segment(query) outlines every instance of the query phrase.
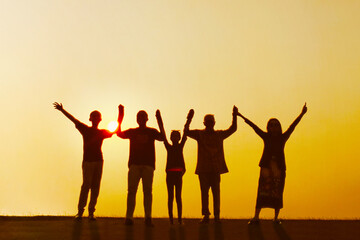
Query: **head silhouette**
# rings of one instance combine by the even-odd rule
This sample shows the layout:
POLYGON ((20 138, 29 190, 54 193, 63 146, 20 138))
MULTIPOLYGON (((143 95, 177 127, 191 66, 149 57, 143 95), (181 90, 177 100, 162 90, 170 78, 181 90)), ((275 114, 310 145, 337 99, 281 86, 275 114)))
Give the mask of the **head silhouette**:
POLYGON ((267 129, 268 133, 275 134, 275 135, 280 134, 282 134, 282 128, 280 123, 278 119, 274 118, 272 118, 268 121, 267 125, 267 129))
POLYGON ((215 120, 214 115, 210 114, 206 114, 208 115, 205 115, 204 120, 204 124, 207 129, 213 129, 215 124, 215 120))
POLYGON ((179 143, 180 139, 181 139, 181 135, 179 131, 175 130, 174 130, 171 132, 170 139, 171 140, 173 144, 175 144, 179 143))
POLYGON ((142 110, 138 112, 137 115, 137 123, 138 123, 140 127, 145 127, 148 120, 148 114, 143 110, 142 110))
POLYGON ((90 114, 90 115, 89 121, 91 121, 93 126, 98 126, 98 125, 102 119, 101 114, 99 111, 95 110, 96 111, 92 111, 90 114))

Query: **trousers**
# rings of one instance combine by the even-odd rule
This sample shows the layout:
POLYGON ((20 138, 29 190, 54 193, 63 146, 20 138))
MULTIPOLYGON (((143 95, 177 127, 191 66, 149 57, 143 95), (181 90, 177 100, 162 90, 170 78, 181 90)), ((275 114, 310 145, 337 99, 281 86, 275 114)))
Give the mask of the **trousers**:
POLYGON ((144 165, 130 165, 128 173, 128 186, 127 205, 126 218, 132 219, 135 208, 136 202, 136 195, 139 183, 141 178, 142 181, 144 200, 143 200, 145 216, 147 218, 151 218, 152 204, 152 192, 153 174, 154 170, 152 167, 144 165))
POLYGON ((89 213, 93 213, 95 211, 95 207, 97 202, 97 200, 99 193, 103 167, 103 161, 89 162, 84 161, 82 164, 82 168, 83 182, 81 188, 78 205, 78 210, 79 212, 83 212, 87 202, 89 190, 91 192, 90 197, 90 201, 88 207, 89 213))
POLYGON ((200 173, 198 174, 199 178, 201 191, 202 211, 202 215, 210 215, 209 206, 209 192, 210 188, 211 188, 213 196, 213 204, 214 214, 215 216, 219 216, 220 212, 220 174, 218 173, 200 173))

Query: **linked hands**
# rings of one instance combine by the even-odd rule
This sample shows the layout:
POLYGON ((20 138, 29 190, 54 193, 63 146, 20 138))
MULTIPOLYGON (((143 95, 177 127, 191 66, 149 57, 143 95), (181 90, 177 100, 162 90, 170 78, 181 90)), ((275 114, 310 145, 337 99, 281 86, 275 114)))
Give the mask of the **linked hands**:
POLYGON ((119 115, 118 113, 118 118, 119 126, 121 124, 124 116, 124 106, 120 104, 118 107, 119 115))
POLYGON ((121 103, 118 107, 119 110, 119 114, 120 112, 123 116, 124 114, 124 107, 121 103))
POLYGON ((190 124, 194 115, 194 110, 192 109, 190 109, 188 114, 187 116, 187 120, 184 127, 184 131, 188 130, 190 124))
POLYGON ((194 110, 192 109, 190 109, 188 114, 187 117, 188 120, 191 121, 194 115, 194 110))
POLYGON ((156 116, 157 121, 161 131, 163 128, 163 123, 160 111, 158 108, 156 111, 155 117, 156 116))
POLYGON ((235 117, 240 113, 238 113, 238 109, 234 104, 233 109, 233 114, 232 112, 234 118, 235 117))

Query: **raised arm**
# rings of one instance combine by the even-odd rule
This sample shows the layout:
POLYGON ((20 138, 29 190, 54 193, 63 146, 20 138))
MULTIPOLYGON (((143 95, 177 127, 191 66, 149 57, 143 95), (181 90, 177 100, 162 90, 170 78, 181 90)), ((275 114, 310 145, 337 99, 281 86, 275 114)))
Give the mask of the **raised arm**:
POLYGON ((120 104, 118 107, 118 127, 116 132, 118 137, 123 138, 124 138, 124 134, 121 129, 121 125, 124 117, 124 106, 120 104))
POLYGON ((191 109, 188 114, 187 116, 187 120, 184 126, 183 134, 180 144, 183 145, 184 145, 187 139, 187 135, 185 134, 186 128, 188 132, 189 128, 191 122, 194 115, 194 111, 195 110, 191 109))
POLYGON ((284 137, 285 135, 286 139, 288 139, 294 130, 297 125, 300 121, 307 111, 307 108, 306 103, 305 103, 300 114, 289 127, 284 133, 284 137))
POLYGON ((162 118, 161 115, 160 110, 157 110, 156 113, 156 117, 157 121, 160 131, 161 134, 164 142, 164 144, 167 148, 170 145, 168 141, 167 140, 165 131, 162 118))
POLYGON ((189 129, 190 125, 191 122, 194 115, 194 111, 195 110, 191 109, 188 114, 187 117, 187 121, 184 127, 184 135, 194 139, 197 139, 198 137, 197 130, 191 130, 189 129))
POLYGON ((255 133, 256 133, 262 138, 264 137, 266 133, 263 131, 256 125, 248 119, 241 114, 242 113, 237 113, 237 115, 244 119, 245 123, 246 123, 251 127, 254 129, 255 133))
POLYGON ((60 111, 61 112, 69 119, 75 124, 81 123, 81 122, 69 113, 64 109, 62 104, 57 102, 54 102, 53 104, 54 108, 60 111))
POLYGON ((238 108, 235 106, 233 106, 232 118, 232 122, 231 126, 228 129, 224 131, 224 139, 228 137, 232 134, 237 130, 237 120, 238 108))

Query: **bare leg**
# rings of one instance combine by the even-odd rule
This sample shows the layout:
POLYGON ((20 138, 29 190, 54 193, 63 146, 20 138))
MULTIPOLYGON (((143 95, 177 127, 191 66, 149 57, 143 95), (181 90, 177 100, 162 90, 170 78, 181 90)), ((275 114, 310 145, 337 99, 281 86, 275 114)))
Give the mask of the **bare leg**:
POLYGON ((261 209, 262 208, 255 208, 255 214, 254 218, 250 219, 251 220, 247 223, 251 225, 252 224, 259 224, 259 217, 261 209))
POLYGON ((274 221, 277 221, 278 220, 278 216, 280 211, 280 209, 275 209, 274 221))
POLYGON ((168 211, 170 223, 173 224, 173 209, 174 191, 174 187, 173 180, 172 182, 168 173, 166 179, 168 194, 168 211))
POLYGON ((261 213, 261 208, 256 208, 255 210, 255 214, 254 219, 258 220, 259 219, 260 211, 261 213))

